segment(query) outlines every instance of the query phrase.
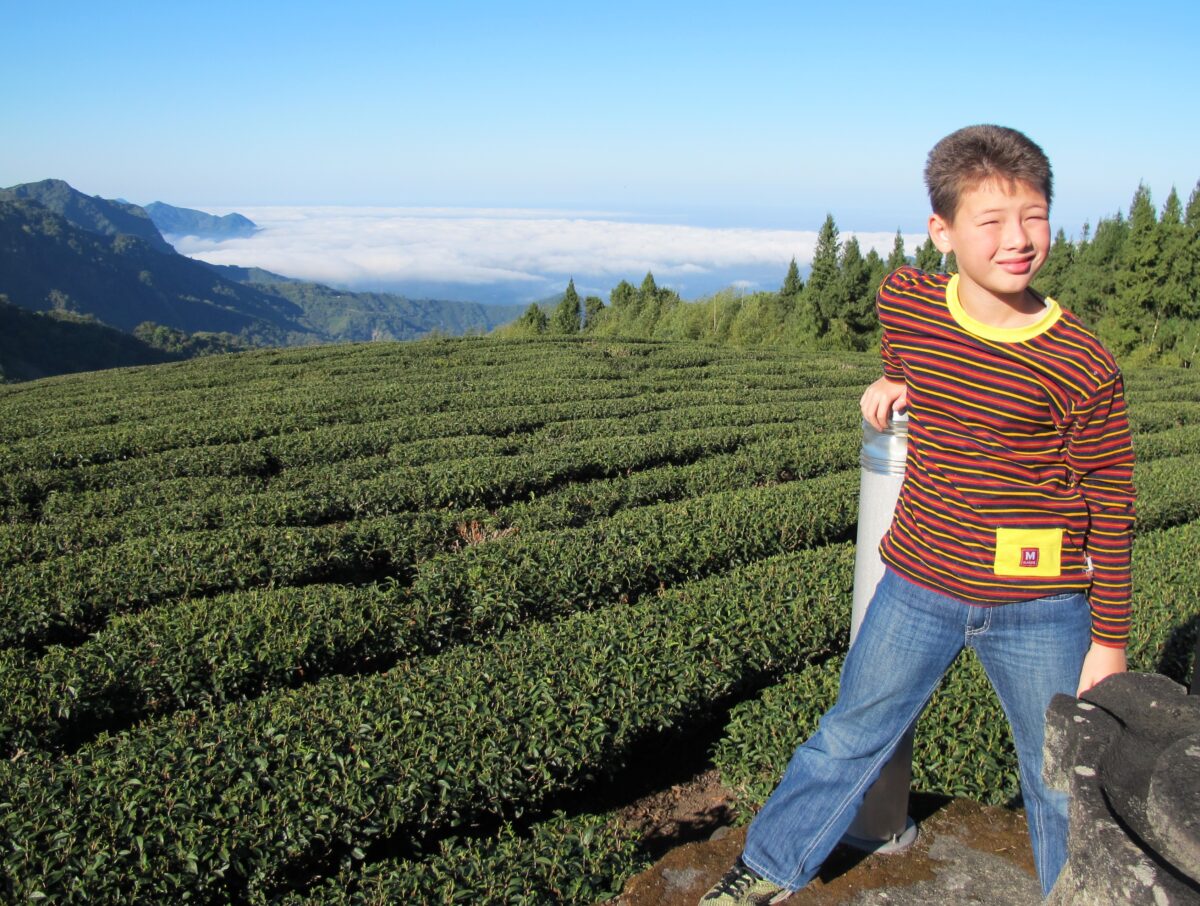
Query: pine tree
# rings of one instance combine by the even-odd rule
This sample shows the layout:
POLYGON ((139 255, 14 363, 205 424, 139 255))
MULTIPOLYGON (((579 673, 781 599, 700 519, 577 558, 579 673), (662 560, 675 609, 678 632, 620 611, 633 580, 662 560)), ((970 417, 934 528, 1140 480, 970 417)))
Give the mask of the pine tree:
POLYGON ((1067 240, 1064 230, 1060 228, 1056 234, 1045 263, 1038 273, 1036 279, 1037 289, 1045 295, 1058 300, 1062 300, 1062 293, 1074 261, 1075 249, 1071 242, 1067 240))
POLYGON ((942 268, 942 254, 934 244, 931 236, 927 237, 924 243, 918 248, 915 258, 915 266, 921 270, 932 273, 941 272, 942 268))
POLYGON ((649 303, 657 302, 659 291, 655 280, 652 273, 648 271, 644 279, 638 292, 640 302, 643 306, 649 303))
POLYGON ((1148 187, 1140 183, 1130 207, 1128 239, 1125 243, 1116 276, 1116 296, 1109 310, 1120 335, 1119 344, 1128 353, 1144 336, 1151 349, 1155 345, 1163 313, 1159 305, 1165 274, 1161 233, 1148 187))
POLYGON ((1183 208, 1176 188, 1173 185, 1165 202, 1159 221, 1161 223, 1171 223, 1183 225, 1183 208))
MULTIPOLYGON (((1162 253, 1163 283, 1160 290, 1159 310, 1172 326, 1167 336, 1160 334, 1159 345, 1165 349, 1176 346, 1179 341, 1180 319, 1193 320, 1196 316, 1198 270, 1192 254, 1193 249, 1191 231, 1184 221, 1184 208, 1173 186, 1161 213, 1159 228, 1162 253)), ((1173 357, 1179 362, 1181 350, 1176 350, 1173 357)), ((1194 356, 1187 354, 1188 362, 1194 356)))
POLYGON ((518 320, 517 323, 523 332, 542 334, 546 332, 550 321, 547 316, 535 302, 530 305, 518 320))
POLYGON ((908 260, 905 251, 905 245, 903 237, 898 227, 892 250, 886 262, 886 270, 889 273, 907 264, 908 260))
POLYGON ((864 333, 862 340, 863 349, 870 346, 870 337, 879 330, 879 326, 876 308, 877 293, 882 283, 890 271, 886 263, 876 251, 872 248, 865 257, 865 263, 868 274, 866 288, 866 295, 862 303, 863 316, 861 320, 861 329, 864 333))
POLYGON ((868 271, 868 286, 872 299, 872 310, 874 305, 874 298, 883 280, 890 271, 887 264, 873 248, 866 254, 865 261, 868 271))
POLYGON ((1162 253, 1161 267, 1163 280, 1159 304, 1164 317, 1176 317, 1184 314, 1190 307, 1189 293, 1195 277, 1189 252, 1189 231, 1183 220, 1183 208, 1176 190, 1173 186, 1163 208, 1159 223, 1160 242, 1162 253))
POLYGON ((798 303, 803 287, 795 257, 790 262, 785 278, 778 292, 770 295, 758 307, 764 320, 770 323, 765 328, 774 341, 784 334, 785 325, 798 303))
POLYGON ((1116 322, 1110 316, 1116 297, 1116 272, 1129 232, 1129 223, 1119 211, 1115 217, 1102 219, 1097 223, 1094 235, 1091 234, 1089 225, 1085 224, 1081 240, 1075 249, 1069 278, 1064 281, 1057 298, 1066 308, 1099 331, 1106 344, 1116 351, 1117 340, 1110 341, 1112 329, 1116 322))
POLYGON ((1199 179, 1191 194, 1185 211, 1184 220, 1185 225, 1195 231, 1200 232, 1200 181, 1199 179))
POLYGON ((663 298, 662 292, 657 285, 652 273, 648 271, 637 293, 638 309, 639 335, 648 336, 653 336, 655 327, 660 317, 663 298))
POLYGON ((779 292, 780 296, 785 299, 794 299, 802 291, 803 287, 795 257, 792 257, 783 283, 779 292))
POLYGON ((837 315, 854 335, 865 333, 873 327, 874 293, 869 285, 870 277, 869 267, 862 255, 857 238, 853 236, 844 243, 840 259, 836 297, 838 306, 837 315))
POLYGON ((840 247, 838 230, 832 214, 828 214, 819 232, 814 251, 809 279, 803 290, 803 297, 809 312, 813 317, 817 336, 823 335, 828 328, 830 320, 836 315, 840 247))
POLYGON ((637 308, 637 289, 626 280, 622 280, 610 293, 610 303, 614 311, 622 315, 637 308))
POLYGON ((1192 321, 1191 329, 1193 337, 1191 348, 1184 361, 1185 367, 1190 367, 1200 351, 1200 324, 1196 323, 1200 318, 1200 181, 1198 181, 1191 194, 1183 218, 1187 246, 1186 253, 1190 274, 1188 304, 1184 317, 1192 321))
POLYGON ((588 295, 584 301, 584 330, 590 330, 594 329, 605 310, 605 306, 601 298, 595 295, 588 295))
POLYGON ((581 303, 572 278, 569 282, 563 298, 555 309, 551 324, 552 331, 557 334, 574 334, 579 332, 582 318, 581 303))

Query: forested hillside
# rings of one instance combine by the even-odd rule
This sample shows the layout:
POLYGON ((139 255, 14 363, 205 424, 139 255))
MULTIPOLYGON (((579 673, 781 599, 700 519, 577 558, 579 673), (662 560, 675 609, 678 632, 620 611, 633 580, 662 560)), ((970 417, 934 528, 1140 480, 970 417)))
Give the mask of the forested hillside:
POLYGON ((99 324, 68 312, 34 313, 12 305, 0 294, 0 381, 24 381, 60 374, 62 360, 68 359, 84 370, 170 362, 176 356, 139 338, 99 324))
POLYGON ((175 253, 171 248, 161 251, 141 237, 126 233, 109 234, 86 229, 32 200, 0 201, 0 290, 13 304, 32 311, 64 310, 91 316, 106 325, 130 333, 147 320, 190 333, 202 331, 231 333, 251 342, 279 344, 319 340, 303 322, 303 310, 295 304, 251 286, 229 280, 207 266, 175 253))
POLYGON ((166 253, 173 252, 172 248, 163 238, 147 213, 139 206, 120 201, 88 196, 76 190, 63 180, 48 179, 38 182, 18 185, 0 190, 0 200, 32 202, 59 216, 80 229, 106 237, 124 236, 137 238, 156 251, 166 253))
MULTIPOLYGON (((649 769, 709 756, 752 810, 832 694, 848 635, 859 475, 859 393, 879 372, 875 356, 576 337, 507 342, 483 338, 270 350, 0 387, 0 840, 0 898, 13 903, 594 903, 617 888, 644 859, 636 832, 618 817, 649 769)), ((1192 573, 1200 548, 1200 376, 1180 369, 1131 369, 1127 379, 1140 489, 1131 667, 1184 679, 1200 621, 1200 588, 1192 573)), ((1005 804, 1017 791, 1016 766, 1004 719, 976 661, 956 665, 918 728, 914 772, 916 789, 1005 804)))
MULTIPOLYGON (((637 288, 624 280, 613 289, 607 306, 597 297, 580 300, 572 281, 558 306, 548 313, 531 306, 517 323, 501 332, 511 335, 590 333, 594 335, 714 341, 744 347, 766 345, 808 350, 866 350, 878 342, 878 325, 874 312, 874 293, 885 274, 909 260, 924 270, 957 270, 952 257, 946 261, 929 239, 909 257, 900 234, 886 259, 871 250, 864 254, 854 236, 842 242, 832 214, 821 227, 808 279, 804 281, 794 260, 777 292, 744 293, 730 290, 702 300, 686 302, 675 292, 658 284, 650 273, 637 288)), ((1173 188, 1159 212, 1144 185, 1137 188, 1128 215, 1118 212, 1074 239, 1058 231, 1048 260, 1033 285, 1082 318, 1125 364, 1151 362, 1190 368, 1200 352, 1200 182, 1185 205, 1173 188)))

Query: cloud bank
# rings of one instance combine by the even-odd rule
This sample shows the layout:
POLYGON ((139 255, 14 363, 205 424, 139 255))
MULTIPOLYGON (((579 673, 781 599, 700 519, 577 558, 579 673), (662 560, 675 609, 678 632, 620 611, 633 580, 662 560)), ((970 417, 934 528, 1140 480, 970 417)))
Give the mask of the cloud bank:
MULTIPOLYGON (((692 297, 732 285, 747 289, 778 287, 793 256, 802 267, 810 262, 817 238, 816 231, 705 227, 637 221, 606 212, 505 209, 322 207, 237 208, 262 228, 251 237, 216 241, 170 236, 179 252, 216 264, 256 266, 284 275, 350 288, 394 289, 433 284, 501 288, 513 299, 536 298, 559 289, 572 276, 581 289, 605 292, 622 279, 638 281, 650 270, 658 281, 692 297)), ((885 257, 892 249, 895 233, 856 233, 864 254, 872 246, 885 257)), ((922 238, 905 236, 910 252, 922 238)))

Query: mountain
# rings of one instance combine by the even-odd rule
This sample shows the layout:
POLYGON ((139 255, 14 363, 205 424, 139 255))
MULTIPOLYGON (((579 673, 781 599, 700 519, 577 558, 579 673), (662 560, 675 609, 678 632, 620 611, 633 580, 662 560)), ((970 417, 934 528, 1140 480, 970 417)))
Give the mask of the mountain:
POLYGON ((0 381, 22 381, 66 373, 135 365, 155 364, 175 360, 182 357, 156 348, 129 334, 64 313, 34 313, 10 304, 0 298, 0 381))
POLYGON ((518 318, 525 310, 525 305, 487 305, 470 302, 416 299, 389 293, 347 292, 316 283, 290 281, 282 283, 252 283, 258 288, 293 302, 303 309, 305 323, 319 333, 342 340, 356 341, 416 339, 434 332, 452 335, 484 333, 518 318))
POLYGON ((254 222, 240 214, 235 213, 219 216, 197 210, 177 207, 157 201, 144 206, 145 212, 161 233, 177 236, 191 236, 219 240, 253 235, 259 229, 254 222))
POLYGON ((150 248, 159 252, 174 252, 173 248, 167 243, 145 210, 136 205, 83 194, 62 180, 49 179, 38 182, 19 185, 0 190, 0 200, 22 200, 35 202, 82 230, 110 237, 122 235, 135 237, 142 240, 150 248))
POLYGON ((490 331, 519 317, 527 309, 525 304, 491 304, 430 298, 412 298, 402 294, 387 292, 348 291, 313 282, 282 276, 261 268, 208 264, 212 269, 227 279, 246 284, 294 302, 304 310, 306 322, 316 331, 340 340, 367 341, 374 339, 413 340, 433 332, 457 335, 490 331))
POLYGON ((91 315, 108 325, 131 333, 141 322, 150 321, 191 333, 201 331, 230 333, 255 344, 280 345, 318 341, 325 339, 303 324, 303 310, 293 303, 249 285, 229 280, 208 266, 175 253, 168 245, 165 252, 136 236, 88 231, 32 201, 0 201, 0 290, 16 305, 34 311, 65 309, 91 315))

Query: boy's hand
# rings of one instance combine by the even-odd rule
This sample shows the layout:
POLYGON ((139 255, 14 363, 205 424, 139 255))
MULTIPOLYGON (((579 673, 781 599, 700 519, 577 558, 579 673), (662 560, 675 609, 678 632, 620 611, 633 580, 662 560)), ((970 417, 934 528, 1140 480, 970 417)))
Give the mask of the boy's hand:
POLYGON ((907 408, 907 385, 902 381, 898 381, 885 377, 881 377, 866 389, 860 401, 860 408, 865 419, 878 431, 885 431, 892 411, 907 408))
POLYGON ((1126 671, 1126 653, 1124 648, 1113 648, 1097 644, 1093 642, 1085 657, 1076 694, 1079 696, 1110 675, 1126 671))

